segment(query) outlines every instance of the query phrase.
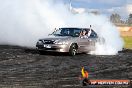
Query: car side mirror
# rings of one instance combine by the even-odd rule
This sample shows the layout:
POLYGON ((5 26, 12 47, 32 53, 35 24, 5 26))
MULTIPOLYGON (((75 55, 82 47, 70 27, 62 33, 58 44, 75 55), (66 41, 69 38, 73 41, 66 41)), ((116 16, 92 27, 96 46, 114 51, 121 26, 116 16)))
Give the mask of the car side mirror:
POLYGON ((80 39, 86 39, 86 38, 79 36, 80 39))

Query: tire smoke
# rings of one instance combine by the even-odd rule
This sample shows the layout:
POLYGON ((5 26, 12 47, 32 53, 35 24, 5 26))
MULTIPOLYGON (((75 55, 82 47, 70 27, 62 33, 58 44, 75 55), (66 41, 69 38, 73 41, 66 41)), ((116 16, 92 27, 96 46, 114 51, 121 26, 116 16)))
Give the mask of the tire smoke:
POLYGON ((89 25, 92 25, 92 29, 96 31, 100 37, 104 38, 105 39, 105 43, 102 45, 101 43, 101 45, 97 43, 96 46, 96 51, 91 52, 91 54, 106 55, 113 55, 118 53, 118 51, 122 50, 123 44, 123 42, 118 31, 114 25, 112 25, 106 17, 102 15, 96 15, 88 13, 74 14, 70 11, 69 10, 66 5, 65 6, 62 2, 58 2, 53 0, 0 0, 0 44, 24 46, 25 47, 30 47, 35 48, 36 43, 39 38, 43 38, 48 36, 47 35, 51 33, 54 29, 54 28, 65 27, 78 27, 89 28, 89 25))

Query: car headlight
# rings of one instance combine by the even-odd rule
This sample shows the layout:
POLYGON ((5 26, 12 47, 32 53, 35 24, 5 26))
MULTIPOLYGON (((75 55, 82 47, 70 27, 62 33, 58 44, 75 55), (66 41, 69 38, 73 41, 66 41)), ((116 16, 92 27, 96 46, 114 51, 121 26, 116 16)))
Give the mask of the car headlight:
POLYGON ((41 44, 43 42, 39 40, 37 43, 37 44, 41 44))

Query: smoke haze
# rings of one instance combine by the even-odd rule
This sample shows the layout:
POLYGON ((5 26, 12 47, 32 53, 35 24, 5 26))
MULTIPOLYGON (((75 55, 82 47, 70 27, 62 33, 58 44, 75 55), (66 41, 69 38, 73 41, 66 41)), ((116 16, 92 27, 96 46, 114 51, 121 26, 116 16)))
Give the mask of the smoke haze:
POLYGON ((105 44, 101 45, 103 44, 97 43, 96 46, 96 51, 91 52, 91 54, 106 55, 113 55, 118 53, 118 51, 122 50, 123 44, 123 42, 117 29, 114 25, 112 25, 106 17, 102 15, 97 15, 85 13, 79 14, 74 14, 70 12, 66 5, 65 5, 61 2, 56 2, 53 0, 0 0, 0 44, 13 45, 15 45, 27 47, 32 47, 34 48, 38 39, 41 38, 47 37, 47 35, 51 33, 54 29, 54 28, 65 27, 78 27, 89 28, 89 25, 92 25, 92 29, 93 29, 97 32, 99 36, 105 39, 105 44))

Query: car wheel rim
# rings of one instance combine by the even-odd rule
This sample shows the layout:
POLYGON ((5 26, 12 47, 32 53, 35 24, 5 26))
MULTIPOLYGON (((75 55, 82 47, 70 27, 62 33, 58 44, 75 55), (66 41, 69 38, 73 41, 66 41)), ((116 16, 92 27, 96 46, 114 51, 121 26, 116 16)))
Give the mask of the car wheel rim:
POLYGON ((73 49, 73 55, 77 54, 76 53, 76 49, 73 49))

